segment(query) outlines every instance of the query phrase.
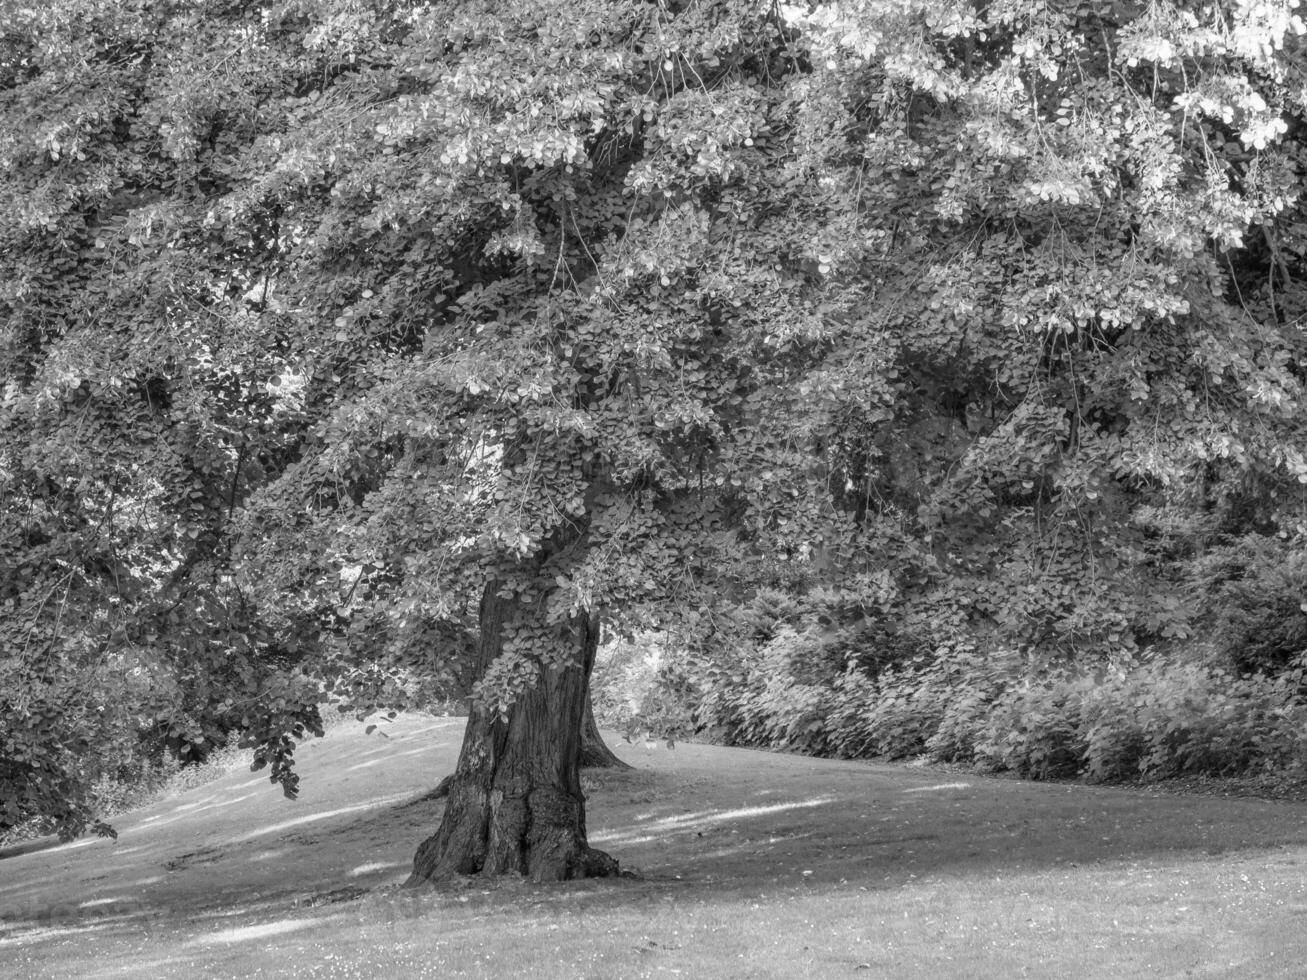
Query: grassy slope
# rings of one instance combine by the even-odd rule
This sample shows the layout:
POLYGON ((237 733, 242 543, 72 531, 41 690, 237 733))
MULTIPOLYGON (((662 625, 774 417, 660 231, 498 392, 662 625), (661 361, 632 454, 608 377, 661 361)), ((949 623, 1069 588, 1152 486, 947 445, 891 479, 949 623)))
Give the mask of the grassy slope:
POLYGON ((841 762, 693 745, 669 750, 616 746, 638 771, 590 777, 590 836, 642 877, 540 889, 515 881, 414 892, 398 890, 417 841, 433 828, 441 803, 412 801, 452 767, 461 730, 458 721, 409 717, 392 726, 389 739, 344 727, 302 749, 303 792, 299 801, 284 801, 261 776, 240 772, 118 820, 120 839, 18 851, 0 859, 0 977, 58 977, 585 977, 1302 977, 1307 965, 1307 804, 1191 797, 979 778, 910 767, 841 762))

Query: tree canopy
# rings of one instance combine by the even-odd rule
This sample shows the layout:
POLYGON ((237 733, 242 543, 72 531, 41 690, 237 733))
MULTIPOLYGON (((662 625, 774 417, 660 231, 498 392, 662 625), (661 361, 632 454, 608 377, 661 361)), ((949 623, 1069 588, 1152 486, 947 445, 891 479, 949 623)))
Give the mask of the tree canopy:
POLYGON ((941 651, 1009 648, 1062 657, 1107 658, 1191 636, 1202 616, 1177 565, 1194 542, 1255 533, 1300 548, 1306 472, 1303 126, 1307 87, 1297 0, 1138 4, 1116 0, 845 0, 831 3, 402 0, 68 0, 32 6, 0 5, 0 775, 0 823, 42 815, 80 832, 99 743, 144 724, 194 747, 239 730, 292 793, 291 751, 329 697, 359 711, 407 704, 416 678, 439 681, 477 662, 476 703, 460 773, 478 792, 450 808, 433 873, 518 869, 543 878, 612 870, 585 848, 573 749, 561 728, 546 766, 531 719, 578 710, 601 619, 617 628, 674 623, 710 643, 718 599, 753 597, 762 586, 824 590, 829 615, 873 628, 877 645, 941 651), (492 784, 571 836, 549 860, 538 836, 486 841, 492 784))

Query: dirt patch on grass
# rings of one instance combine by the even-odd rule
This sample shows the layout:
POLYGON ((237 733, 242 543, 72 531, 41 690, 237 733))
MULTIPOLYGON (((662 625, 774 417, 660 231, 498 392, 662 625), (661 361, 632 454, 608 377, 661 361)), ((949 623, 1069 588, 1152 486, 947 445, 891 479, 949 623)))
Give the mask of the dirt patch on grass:
POLYGON ((831 976, 866 968, 886 975, 1011 976, 1036 963, 1035 976, 1185 975, 1234 943, 1245 976, 1251 961, 1288 965, 1307 924, 1307 804, 1010 781, 917 767, 832 761, 683 743, 672 750, 612 743, 635 771, 590 771, 584 777, 591 842, 613 853, 635 877, 542 888, 515 881, 471 881, 437 890, 400 890, 417 843, 432 830, 444 804, 428 792, 453 767, 463 722, 403 717, 382 736, 345 726, 301 748, 302 793, 298 801, 284 800, 261 775, 240 772, 118 820, 119 838, 13 851, 0 858, 0 975, 17 977, 148 976, 371 976, 386 968, 401 976, 651 976, 672 968, 709 976, 831 976), (1119 909, 1127 909, 1143 933, 1127 943, 1119 909), (1042 932, 1007 921, 1024 911, 1042 932), (1157 961, 1132 960, 1135 941, 1157 961))

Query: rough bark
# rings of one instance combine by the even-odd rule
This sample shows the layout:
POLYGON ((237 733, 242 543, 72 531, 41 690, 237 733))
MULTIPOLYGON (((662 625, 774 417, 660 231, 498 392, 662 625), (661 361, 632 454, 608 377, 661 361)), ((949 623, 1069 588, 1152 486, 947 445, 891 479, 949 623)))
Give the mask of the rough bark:
MULTIPOLYGON (((587 678, 591 670, 598 639, 597 623, 584 615, 560 632, 559 642, 572 644, 576 664, 546 671, 512 706, 506 721, 484 705, 472 704, 458 763, 449 784, 447 801, 438 831, 419 846, 407 886, 459 876, 521 874, 539 882, 617 874, 617 861, 588 845, 579 773, 587 678)), ((502 651, 504 633, 536 611, 514 597, 500 596, 492 582, 481 601, 478 677, 502 651)))
MULTIPOLYGON (((611 750, 602 737, 595 718, 591 696, 587 689, 583 721, 580 765, 582 769, 591 768, 607 768, 631 771, 634 767, 623 761, 611 750)), ((434 789, 419 798, 423 801, 433 801, 443 799, 448 796, 454 778, 452 773, 442 778, 434 789)), ((587 677, 587 688, 590 681, 587 677)))

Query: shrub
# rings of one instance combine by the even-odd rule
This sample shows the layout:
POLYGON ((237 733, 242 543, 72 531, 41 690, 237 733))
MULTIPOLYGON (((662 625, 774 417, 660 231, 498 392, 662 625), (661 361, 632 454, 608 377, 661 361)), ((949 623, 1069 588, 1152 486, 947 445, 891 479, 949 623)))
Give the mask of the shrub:
POLYGON ((1011 771, 1028 778, 1070 778, 1081 770, 1085 753, 1080 717, 1081 685, 1075 677, 1050 677, 1035 681, 1025 681, 1003 692, 986 712, 975 746, 975 758, 983 767, 1011 771))
MULTIPOLYGON (((1211 646, 1142 659, 1081 658, 1052 666, 1009 646, 984 647, 941 630, 930 653, 911 655, 912 646, 895 643, 891 657, 858 648, 850 638, 879 638, 885 631, 794 625, 804 614, 793 604, 747 610, 745 630, 722 633, 714 648, 672 658, 650 652, 651 637, 611 657, 596 670, 596 711, 609 723, 646 730, 669 729, 682 737, 690 731, 723 742, 837 756, 899 758, 919 755, 1042 779, 1081 777, 1093 781, 1147 780, 1189 775, 1224 775, 1307 766, 1307 654, 1276 660, 1276 673, 1237 673, 1216 650, 1217 664, 1196 660, 1211 646)), ((925 626, 893 636, 927 636, 925 626)))
POLYGON ((1067 670, 1008 683, 989 701, 983 689, 964 684, 950 688, 954 698, 925 748, 933 758, 964 759, 969 744, 976 762, 987 769, 1011 771, 1031 779, 1082 776, 1094 781, 1165 778, 1182 775, 1229 775, 1260 767, 1284 768, 1307 763, 1307 705, 1297 698, 1301 674, 1295 670, 1273 679, 1261 674, 1241 677, 1221 668, 1159 660, 1092 674, 1067 670))
POLYGON ((923 755, 938 761, 974 763, 983 768, 1039 779, 1083 777, 1092 781, 1159 779, 1183 775, 1229 775, 1256 769, 1307 765, 1307 706, 1300 697, 1307 658, 1292 662, 1275 677, 1259 674, 1239 676, 1229 669, 1173 660, 1130 661, 1092 670, 1070 666, 1039 668, 1013 649, 981 650, 966 646, 940 648, 933 657, 886 667, 873 677, 851 665, 822 684, 810 665, 824 656, 822 636, 784 627, 766 644, 733 658, 734 675, 713 675, 701 691, 697 717, 728 742, 839 756, 899 758, 923 755))
POLYGON ((195 764, 185 764, 169 753, 148 752, 140 748, 129 752, 112 772, 103 772, 91 785, 91 799, 95 811, 102 820, 206 784, 220 777, 232 769, 250 760, 250 751, 238 746, 239 737, 233 733, 226 743, 207 753, 203 762, 195 764))
POLYGON ((830 686, 822 680, 831 674, 829 639, 815 630, 800 632, 786 624, 779 624, 766 642, 757 646, 743 645, 718 655, 692 659, 689 671, 697 695, 694 714, 697 729, 730 744, 758 745, 819 754, 829 751, 827 733, 831 704, 830 686))
POLYGON ((1212 549, 1190 565, 1196 583, 1210 598, 1212 637, 1228 655, 1232 668, 1241 673, 1263 672, 1279 674, 1307 652, 1307 553, 1301 539, 1283 539, 1251 533, 1221 547, 1212 549))
POLYGON ((843 697, 832 737, 839 754, 849 757, 877 756, 899 758, 921 754, 928 739, 939 727, 947 699, 947 681, 942 671, 908 668, 886 668, 875 681, 853 670, 840 679, 839 689, 843 697))
POLYGON ((1091 681, 1085 685, 1080 712, 1085 754, 1083 769, 1085 775, 1093 781, 1115 781, 1135 778, 1142 770, 1142 761, 1148 753, 1148 734, 1139 719, 1137 691, 1138 680, 1125 674, 1112 673, 1095 682, 1091 681))

